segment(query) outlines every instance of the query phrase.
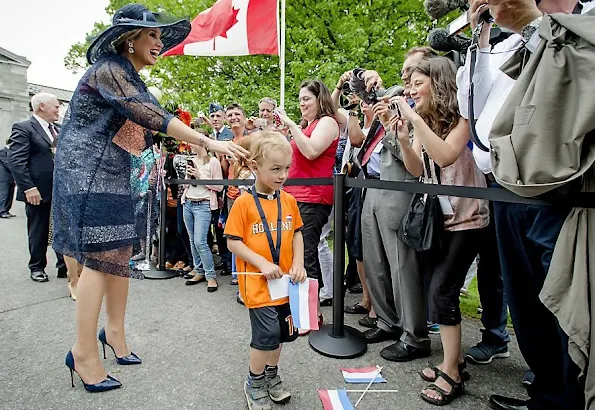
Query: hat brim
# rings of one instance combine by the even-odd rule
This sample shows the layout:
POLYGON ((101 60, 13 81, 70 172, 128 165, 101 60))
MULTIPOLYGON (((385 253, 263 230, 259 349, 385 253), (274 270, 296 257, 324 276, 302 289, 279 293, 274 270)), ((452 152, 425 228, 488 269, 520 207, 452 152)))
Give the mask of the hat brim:
POLYGON ((89 64, 93 64, 104 55, 117 53, 112 43, 125 33, 136 29, 149 28, 159 28, 161 31, 161 40, 163 47, 160 54, 164 53, 182 42, 188 35, 191 29, 191 25, 189 19, 183 19, 170 23, 165 23, 150 21, 133 21, 112 26, 101 33, 92 43, 89 47, 86 54, 87 60, 89 64))

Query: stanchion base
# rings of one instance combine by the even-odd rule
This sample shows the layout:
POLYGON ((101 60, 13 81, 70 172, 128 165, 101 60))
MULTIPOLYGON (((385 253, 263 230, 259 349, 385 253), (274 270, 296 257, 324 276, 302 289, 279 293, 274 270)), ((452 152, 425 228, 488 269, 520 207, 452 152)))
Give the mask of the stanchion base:
POLYGON ((344 326, 344 333, 343 337, 336 337, 332 336, 333 332, 333 324, 329 324, 322 326, 321 330, 310 333, 309 338, 309 345, 317 352, 328 357, 344 359, 354 358, 363 355, 367 350, 367 344, 361 332, 358 330, 349 326, 344 326))
POLYGON ((151 264, 151 269, 143 272, 145 279, 156 280, 173 279, 171 278, 179 277, 179 273, 177 271, 169 270, 160 271, 156 269, 156 267, 151 264))

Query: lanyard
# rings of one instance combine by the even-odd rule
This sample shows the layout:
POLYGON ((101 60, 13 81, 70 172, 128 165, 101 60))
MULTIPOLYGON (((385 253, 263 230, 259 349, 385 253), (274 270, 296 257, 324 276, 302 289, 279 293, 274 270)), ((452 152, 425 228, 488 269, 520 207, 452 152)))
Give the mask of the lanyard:
POLYGON ((277 199, 278 216, 277 221, 277 229, 276 248, 273 242, 272 235, 269 226, 268 222, 265 215, 256 190, 255 186, 252 187, 252 193, 259 213, 263 224, 263 228, 267 237, 274 264, 279 265, 280 251, 281 244, 282 226, 282 212, 280 198, 280 192, 276 190, 275 194, 277 199))

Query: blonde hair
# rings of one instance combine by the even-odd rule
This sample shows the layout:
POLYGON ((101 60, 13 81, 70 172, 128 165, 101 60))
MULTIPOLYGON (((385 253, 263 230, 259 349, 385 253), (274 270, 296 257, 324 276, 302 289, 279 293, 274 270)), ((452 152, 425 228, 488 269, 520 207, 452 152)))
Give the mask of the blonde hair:
POLYGON ((267 153, 274 152, 285 151, 290 157, 293 154, 291 146, 283 134, 275 131, 267 130, 252 133, 250 136, 252 138, 250 148, 250 155, 249 160, 250 162, 254 161, 258 163, 267 158, 266 157, 267 153))
POLYGON ((112 42, 112 45, 118 54, 124 52, 128 49, 126 43, 128 40, 132 40, 138 37, 141 33, 143 29, 139 28, 140 29, 135 29, 127 32, 122 35, 112 42))
MULTIPOLYGON (((243 158, 238 156, 238 158, 233 165, 233 174, 236 179, 240 175, 241 171, 246 169, 250 169, 249 163, 249 159, 243 158)), ((250 152, 251 149, 252 135, 248 135, 243 137, 235 143, 250 152)))

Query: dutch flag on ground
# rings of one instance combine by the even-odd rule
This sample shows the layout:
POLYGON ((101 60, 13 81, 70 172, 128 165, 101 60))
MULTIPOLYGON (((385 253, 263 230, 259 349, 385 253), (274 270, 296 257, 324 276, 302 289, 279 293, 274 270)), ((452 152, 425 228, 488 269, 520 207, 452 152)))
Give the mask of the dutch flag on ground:
POLYGON ((373 383, 386 383, 388 380, 384 379, 378 371, 379 368, 376 366, 368 366, 370 367, 356 368, 340 368, 346 383, 369 383, 374 379, 373 383))
POLYGON ((305 282, 296 284, 289 282, 289 298, 290 308, 295 328, 307 330, 319 330, 317 313, 318 295, 318 280, 308 278, 305 282))
POLYGON ((319 389, 318 392, 320 398, 323 405, 323 410, 355 410, 348 397, 345 389, 331 390, 323 390, 319 389))

